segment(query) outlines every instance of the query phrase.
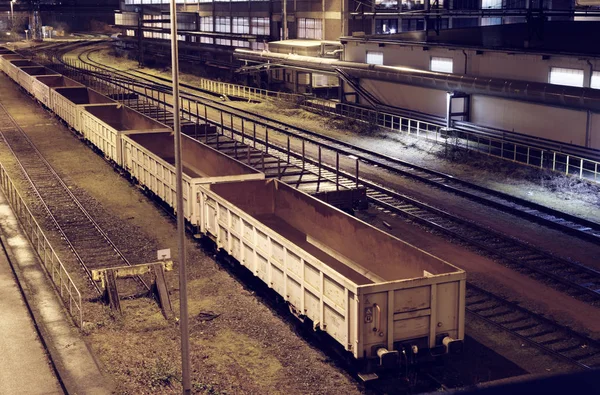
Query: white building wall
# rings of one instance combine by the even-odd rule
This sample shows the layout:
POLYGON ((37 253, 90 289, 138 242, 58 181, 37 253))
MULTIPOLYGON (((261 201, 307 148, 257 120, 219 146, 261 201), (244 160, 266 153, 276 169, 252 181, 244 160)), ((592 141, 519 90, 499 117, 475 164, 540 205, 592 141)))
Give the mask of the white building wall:
POLYGON ((591 148, 600 149, 600 113, 592 113, 590 119, 589 145, 591 148))
POLYGON ((572 68, 584 70, 584 86, 589 86, 590 74, 590 63, 593 70, 600 71, 600 59, 571 56, 552 56, 548 59, 542 59, 542 55, 538 54, 512 53, 505 52, 485 51, 478 55, 476 50, 468 49, 464 50, 438 47, 429 47, 425 51, 423 46, 415 45, 398 45, 386 44, 381 48, 378 43, 359 43, 349 42, 346 46, 344 60, 354 62, 366 62, 366 51, 378 51, 383 53, 383 65, 409 67, 418 69, 429 70, 431 56, 452 58, 454 74, 463 74, 486 77, 511 79, 547 83, 551 67, 572 68), (468 66, 465 71, 465 59, 468 66))
MULTIPOLYGON (((583 146, 600 149, 600 113, 590 113, 590 122, 588 127, 587 112, 505 99, 481 95, 471 95, 471 117, 470 121, 480 125, 583 146)), ((446 117, 446 95, 445 91, 398 84, 391 82, 367 79, 361 79, 360 84, 383 103, 401 108, 423 112, 439 116, 446 117)))
POLYGON ((547 106, 478 95, 471 95, 471 121, 477 124, 554 140, 567 143, 586 146, 586 134, 587 112, 547 106))
POLYGON ((377 99, 383 103, 402 108, 415 110, 439 116, 446 116, 446 92, 437 90, 406 85, 402 85, 390 82, 366 79, 361 79, 360 85, 374 95, 377 99))

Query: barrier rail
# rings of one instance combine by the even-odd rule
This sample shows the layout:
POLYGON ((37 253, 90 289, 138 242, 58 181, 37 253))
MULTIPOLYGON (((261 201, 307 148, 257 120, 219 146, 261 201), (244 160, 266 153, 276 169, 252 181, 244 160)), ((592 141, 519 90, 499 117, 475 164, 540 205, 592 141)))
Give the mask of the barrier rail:
POLYGON ((342 103, 336 103, 332 105, 331 101, 316 99, 304 101, 303 106, 317 110, 375 124, 382 127, 397 131, 404 132, 408 135, 446 144, 452 143, 456 147, 478 152, 534 167, 564 174, 595 182, 600 183, 600 162, 559 151, 541 148, 535 146, 458 129, 447 129, 440 125, 388 113, 342 103))
POLYGON ((300 95, 273 91, 234 84, 222 82, 201 78, 197 87, 214 93, 228 95, 251 100, 262 100, 273 99, 273 98, 290 101, 304 101, 304 96, 300 95))
MULTIPOLYGON (((424 138, 438 143, 451 144, 458 148, 477 151, 481 153, 530 166, 578 177, 593 182, 600 183, 600 162, 588 159, 575 155, 525 144, 491 136, 487 136, 474 132, 452 128, 448 129, 438 124, 365 108, 344 103, 334 103, 328 100, 316 99, 309 99, 300 104, 304 107, 355 119, 384 127, 389 129, 407 133, 418 138, 424 138)), ((124 89, 136 90, 133 86, 125 88, 130 84, 113 82, 110 75, 107 80, 102 81, 115 86, 115 90, 124 89)), ((223 89, 236 89, 237 85, 223 83, 207 80, 216 84, 223 89), (233 87, 227 88, 227 84, 233 87)), ((166 108, 165 103, 156 100, 156 105, 166 108)), ((75 65, 69 64, 72 72, 78 69, 75 65)), ((189 109, 191 100, 181 98, 183 110, 183 100, 187 100, 189 109)), ((160 98, 159 91, 156 99, 160 98)), ((166 95, 163 91, 163 100, 166 95)), ((146 92, 145 97, 150 98, 146 92)))
POLYGON ((31 244, 42 261, 46 270, 53 282, 65 304, 68 305, 69 312, 74 319, 77 325, 81 328, 83 322, 82 301, 81 294, 76 286, 33 215, 22 198, 2 164, 0 164, 0 180, 2 189, 31 244))

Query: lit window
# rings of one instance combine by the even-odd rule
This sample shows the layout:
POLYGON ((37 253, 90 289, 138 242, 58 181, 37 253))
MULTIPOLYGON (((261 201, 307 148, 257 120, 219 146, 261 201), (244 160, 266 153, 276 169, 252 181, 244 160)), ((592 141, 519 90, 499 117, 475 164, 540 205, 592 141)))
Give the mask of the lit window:
POLYGON ((600 89, 600 71, 594 71, 592 74, 591 79, 591 83, 590 87, 594 89, 600 89))
POLYGON ((269 18, 266 18, 254 17, 252 18, 251 19, 251 34, 256 35, 270 35, 269 18))
POLYGON ((214 39, 211 37, 201 37, 200 40, 201 43, 208 44, 214 44, 214 39))
POLYGON ((562 85, 578 87, 583 87, 584 79, 584 71, 580 69, 576 69, 560 68, 553 67, 550 69, 549 82, 551 84, 562 85))
POLYGON ((367 51, 366 59, 366 63, 369 64, 379 65, 383 65, 383 52, 367 51))
POLYGON ((502 18, 500 17, 496 17, 492 18, 481 18, 481 26, 485 26, 500 25, 502 24, 502 18))
POLYGON ((216 45, 231 46, 231 40, 229 39, 216 38, 215 41, 215 43, 216 45))
POLYGON ((249 34, 250 32, 249 19, 248 17, 233 17, 232 20, 232 31, 233 33, 244 34, 249 34))
POLYGON ((240 40, 232 40, 232 44, 231 45, 235 47, 248 48, 250 47, 250 43, 248 41, 240 40))
POLYGON ((298 18, 298 38, 303 39, 322 39, 322 20, 320 19, 302 18, 298 18))
POLYGON ((213 32, 213 17, 209 16, 210 17, 201 17, 200 20, 200 31, 211 32, 213 32))
POLYGON ((452 73, 453 71, 453 58, 433 57, 431 59, 430 66, 430 70, 435 72, 452 73))
POLYGON ((266 48, 266 44, 263 42, 252 42, 251 45, 251 49, 256 50, 265 50, 266 48))
POLYGON ((398 0, 375 0, 375 7, 379 9, 392 8, 397 8, 398 6, 398 0))
POLYGON ((398 29, 398 20, 396 19, 376 19, 375 33, 378 34, 393 34, 397 33, 398 29))
POLYGON ((500 0, 482 0, 481 7, 483 9, 498 9, 502 8, 502 1, 500 0))
POLYGON ((230 33, 231 31, 231 22, 229 17, 216 17, 215 31, 217 32, 230 33))

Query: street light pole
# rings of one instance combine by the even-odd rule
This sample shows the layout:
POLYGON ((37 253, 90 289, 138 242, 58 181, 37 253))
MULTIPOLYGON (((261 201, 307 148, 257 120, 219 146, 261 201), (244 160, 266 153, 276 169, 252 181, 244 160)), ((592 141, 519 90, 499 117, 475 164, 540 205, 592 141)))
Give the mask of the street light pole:
POLYGON ((15 4, 16 0, 11 0, 10 4, 11 10, 11 27, 14 26, 14 2, 15 4))
POLYGON ((170 0, 171 45, 172 69, 172 77, 173 85, 172 89, 173 105, 175 158, 176 180, 177 202, 176 206, 177 218, 178 249, 179 261, 180 314, 181 345, 182 359, 182 379, 183 395, 191 395, 190 370, 189 336, 188 319, 187 290, 186 263, 185 238, 185 212, 183 200, 182 155, 179 98, 179 77, 177 27, 176 0, 170 0))
POLYGON ((29 30, 25 30, 26 36, 26 41, 28 41, 28 34, 29 30))

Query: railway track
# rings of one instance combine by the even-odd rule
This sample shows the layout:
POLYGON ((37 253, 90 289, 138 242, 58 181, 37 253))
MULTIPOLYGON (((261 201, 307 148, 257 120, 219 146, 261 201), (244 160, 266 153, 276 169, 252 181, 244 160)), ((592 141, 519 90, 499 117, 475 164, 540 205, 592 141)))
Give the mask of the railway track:
POLYGON ((594 369, 600 367, 600 342, 585 335, 558 324, 538 314, 532 312, 514 303, 490 293, 471 284, 467 284, 466 309, 468 313, 494 326, 510 333, 529 345, 553 356, 583 369, 594 369))
MULTIPOLYGON (((480 226, 369 181, 361 177, 359 183, 367 187, 368 200, 387 214, 398 215, 437 231, 485 252, 501 262, 576 298, 593 304, 600 301, 600 272, 577 263, 550 254, 513 238, 480 226)), ((336 168, 312 161, 309 165, 317 168, 311 170, 320 172, 325 178, 345 186, 356 183, 354 176, 346 173, 344 177, 335 176, 336 168)), ((385 163, 366 158, 364 150, 360 152, 344 150, 334 147, 335 152, 346 156, 357 154, 360 160, 386 167, 385 163)), ((256 137, 257 141, 264 149, 268 146, 269 152, 278 151, 282 157, 290 154, 287 149, 256 137)), ((313 132, 299 131, 310 135, 301 137, 322 147, 327 141, 327 150, 333 145, 332 141, 324 138, 319 142, 313 132)), ((232 117, 230 126, 218 123, 223 132, 230 132, 240 137, 240 132, 236 129, 232 117)), ((445 179, 434 180, 439 175, 432 171, 425 176, 430 178, 429 182, 443 185, 450 180, 448 175, 445 179)), ((532 209, 512 207, 513 214, 522 213, 524 217, 534 216, 532 209)), ((563 226, 576 232, 588 232, 584 224, 572 226, 563 226)), ((291 130, 277 129, 271 121, 269 128, 288 135, 292 134, 291 130)), ((266 125, 259 118, 265 118, 253 115, 248 119, 266 125)), ((545 220, 559 224, 568 222, 563 218, 553 221, 545 220)), ((479 196, 480 204, 490 200, 479 196)), ((131 79, 129 84, 141 84, 131 79)), ((294 153, 295 161, 299 161, 298 155, 294 153)), ((165 111, 169 107, 168 103, 164 103, 165 111)), ((407 169, 410 174, 422 170, 418 169, 411 172, 407 169)), ((546 214, 542 215, 540 210, 540 221, 546 214)), ((147 115, 155 117, 151 111, 147 115)), ((459 188, 453 187, 453 192, 459 188)), ((378 155, 368 152, 369 155, 378 155)), ((192 114, 187 115, 192 118, 192 114)))
MULTIPOLYGON (((356 157, 364 163, 382 168, 405 177, 437 188, 488 206, 560 231, 587 241, 600 244, 600 224, 559 211, 551 208, 478 185, 458 178, 373 151, 341 140, 326 136, 283 122, 274 120, 251 112, 233 108, 222 104, 203 91, 203 96, 194 95, 187 92, 181 92, 184 96, 202 100, 209 100, 221 111, 225 111, 238 117, 242 117, 269 127, 273 131, 300 138, 343 155, 356 157)), ((168 93, 170 88, 166 84, 171 80, 136 70, 132 72, 110 68, 111 72, 116 72, 134 79, 141 79, 149 83, 152 88, 157 87, 168 93), (136 74, 142 74, 147 77, 141 77, 136 74)), ((95 67, 105 67, 90 59, 89 55, 100 49, 96 48, 89 48, 78 56, 80 61, 95 67)), ((182 85, 189 90, 195 90, 192 85, 182 85)))
MULTIPOLYGON (((75 195, 43 156, 26 134, 16 123, 0 103, 0 134, 6 145, 14 156, 21 170, 46 213, 49 220, 54 225, 64 241, 75 256, 76 260, 83 269, 96 292, 100 295, 102 291, 96 282, 92 280, 92 270, 110 267, 130 265, 129 262, 75 195)), ((149 287, 142 278, 138 277, 135 281, 147 291, 149 287)))
MULTIPOLYGON (((506 236, 491 234, 488 229, 481 233, 474 234, 480 230, 477 226, 428 206, 374 184, 369 183, 369 198, 384 212, 407 216, 416 222, 427 223, 445 232, 452 232, 458 237, 481 248, 493 251, 517 264, 524 259, 529 262, 525 267, 539 275, 553 278, 566 287, 572 287, 574 283, 584 288, 577 291, 597 297, 600 289, 598 278, 599 273, 568 261, 561 262, 560 258, 553 257, 515 240, 508 244, 504 244, 506 236), (465 227, 456 229, 453 225, 446 223, 450 219, 473 228, 474 235, 464 236, 465 227), (433 212, 443 217, 431 218, 433 212), (590 285, 586 282, 592 281, 594 285, 590 285), (558 281, 570 277, 567 281, 558 281)), ((514 303, 469 284, 467 290, 466 308, 469 314, 512 334, 528 344, 560 359, 585 369, 600 367, 600 342, 556 323, 542 316, 521 307, 514 303)), ((290 152, 274 145, 269 145, 270 150, 277 149, 281 155, 289 155, 290 152)), ((335 176, 326 165, 317 170, 329 176, 335 176)), ((338 182, 351 183, 356 182, 349 176, 338 182)), ((258 143, 266 147, 268 143, 258 138, 258 143)), ((313 162, 307 166, 317 166, 313 162)))

